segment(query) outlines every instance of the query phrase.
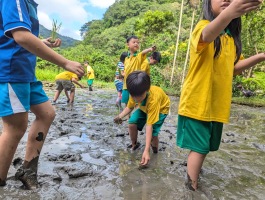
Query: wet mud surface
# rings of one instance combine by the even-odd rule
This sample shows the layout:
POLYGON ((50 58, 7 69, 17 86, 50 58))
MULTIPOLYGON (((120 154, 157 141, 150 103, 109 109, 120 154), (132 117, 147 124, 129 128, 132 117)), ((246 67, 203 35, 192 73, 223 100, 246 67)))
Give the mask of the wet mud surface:
MULTIPOLYGON (((194 192, 187 190, 184 185, 186 170, 186 158, 189 151, 178 148, 175 144, 176 136, 177 112, 178 98, 171 97, 171 110, 161 130, 158 155, 151 153, 151 161, 147 168, 139 169, 139 164, 145 144, 145 131, 139 133, 139 141, 143 145, 133 153, 125 148, 130 142, 126 121, 121 125, 113 124, 113 118, 119 113, 115 106, 116 92, 112 90, 104 90, 96 89, 92 93, 85 89, 77 89, 75 102, 73 106, 67 105, 65 95, 61 95, 55 107, 57 116, 51 127, 40 156, 38 172, 38 177, 40 188, 34 191, 28 191, 21 189, 21 183, 13 178, 16 171, 15 166, 11 166, 8 175, 7 186, 0 188, 0 199, 16 200, 21 199, 27 200, 32 199, 58 200, 62 199, 77 200, 99 200, 103 199, 112 200, 158 200, 193 199, 197 200, 204 199, 264 199, 265 191, 265 108, 253 108, 245 106, 232 105, 231 123, 224 126, 222 143, 219 151, 208 154, 200 176, 200 186, 198 191, 194 192)), ((27 135, 26 133, 19 146, 14 158, 24 158, 27 135)), ((52 89, 46 88, 47 93, 52 100, 54 94, 52 89)), ((31 112, 29 123, 34 119, 31 112)))

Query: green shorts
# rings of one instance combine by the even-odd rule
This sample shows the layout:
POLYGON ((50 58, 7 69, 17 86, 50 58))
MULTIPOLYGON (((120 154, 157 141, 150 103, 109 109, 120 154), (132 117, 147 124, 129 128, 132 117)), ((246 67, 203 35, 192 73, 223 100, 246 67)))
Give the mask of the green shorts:
MULTIPOLYGON (((137 129, 141 132, 146 123, 147 119, 147 114, 142 111, 143 110, 137 109, 131 116, 129 120, 129 124, 137 124, 137 129)), ((158 136, 158 135, 163 124, 165 119, 168 116, 165 114, 161 114, 160 112, 159 116, 159 120, 154 124, 153 125, 153 131, 152 136, 158 136)))
POLYGON ((130 97, 128 90, 127 89, 123 89, 122 92, 122 98, 121 102, 126 104, 126 106, 129 100, 129 95, 130 97))
POLYGON ((217 122, 210 122, 202 121, 179 115, 178 117, 177 138, 177 145, 182 148, 189 149, 192 151, 197 152, 201 154, 207 154, 211 151, 217 151, 219 148, 221 140, 223 127, 223 123, 217 122))
POLYGON ((94 79, 88 79, 87 82, 88 86, 92 86, 94 79))

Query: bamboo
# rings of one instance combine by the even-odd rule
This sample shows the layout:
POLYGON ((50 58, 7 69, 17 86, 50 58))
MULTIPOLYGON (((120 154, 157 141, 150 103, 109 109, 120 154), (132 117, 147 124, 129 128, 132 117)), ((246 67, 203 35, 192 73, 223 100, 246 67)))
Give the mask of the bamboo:
POLYGON ((184 84, 185 73, 187 66, 189 54, 190 49, 190 45, 191 39, 193 28, 195 17, 196 10, 197 9, 193 8, 192 21, 190 29, 190 32, 188 44, 188 48, 186 53, 186 57, 183 71, 181 85, 181 89, 182 91, 183 82, 184 84))
POLYGON ((178 34, 177 35, 176 47, 175 51, 173 64, 172 69, 170 83, 170 85, 172 85, 174 73, 175 69, 176 61, 178 50, 179 40, 181 28, 182 22, 182 20, 184 0, 182 0, 180 13, 179 22, 178 34))

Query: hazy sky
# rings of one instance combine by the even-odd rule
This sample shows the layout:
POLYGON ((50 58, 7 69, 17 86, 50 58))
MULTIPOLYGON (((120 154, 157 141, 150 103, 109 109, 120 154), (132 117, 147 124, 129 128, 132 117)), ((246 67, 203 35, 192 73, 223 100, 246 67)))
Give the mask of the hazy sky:
POLYGON ((68 36, 77 39, 81 39, 79 32, 79 30, 83 24, 94 19, 102 19, 103 15, 108 7, 113 4, 116 0, 34 0, 39 4, 38 9, 38 15, 40 24, 49 29, 51 29, 52 25, 52 21, 54 18, 57 22, 61 22, 62 24, 61 28, 59 32, 62 35, 68 36))

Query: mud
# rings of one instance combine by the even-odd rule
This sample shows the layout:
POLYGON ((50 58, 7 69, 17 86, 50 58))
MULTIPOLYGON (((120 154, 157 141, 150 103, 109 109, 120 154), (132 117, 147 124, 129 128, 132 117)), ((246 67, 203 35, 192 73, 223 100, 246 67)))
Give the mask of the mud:
MULTIPOLYGON (((161 130, 158 154, 151 153, 151 161, 147 168, 138 169, 145 142, 145 131, 139 133, 139 140, 142 144, 140 148, 134 152, 125 149, 130 142, 128 134, 126 121, 121 125, 113 124, 113 118, 119 113, 115 106, 116 94, 115 90, 104 90, 96 89, 92 93, 85 89, 77 89, 74 106, 67 105, 65 95, 61 94, 58 103, 54 105, 57 114, 46 139, 44 147, 40 155, 38 173, 40 188, 34 191, 28 191, 21 189, 21 182, 14 180, 17 165, 21 162, 20 158, 24 157, 27 134, 23 137, 14 158, 14 166, 10 167, 6 187, 0 187, 0 199, 16 200, 21 199, 27 200, 32 199, 58 200, 63 199, 75 200, 127 199, 125 200, 190 199, 264 199, 265 177, 265 108, 253 108, 245 106, 232 105, 231 124, 225 125, 220 151, 208 154, 200 176, 199 190, 195 192, 190 191, 185 188, 186 162, 188 151, 175 146, 176 135, 177 111, 178 99, 171 96, 171 110, 161 130)), ((54 91, 47 87, 47 93, 52 100, 54 91)), ((31 112, 29 123, 34 119, 31 112)))

